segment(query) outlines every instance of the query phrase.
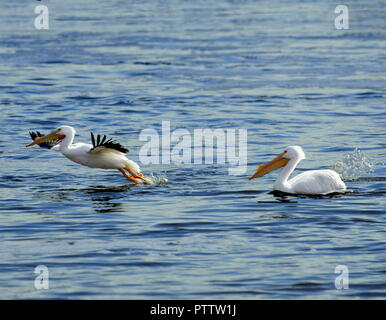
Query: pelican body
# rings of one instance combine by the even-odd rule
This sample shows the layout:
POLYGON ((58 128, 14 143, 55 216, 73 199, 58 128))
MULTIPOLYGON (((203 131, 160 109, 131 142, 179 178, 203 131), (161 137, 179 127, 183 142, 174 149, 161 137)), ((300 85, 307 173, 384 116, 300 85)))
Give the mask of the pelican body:
POLYGON ((347 191, 346 185, 342 180, 338 173, 332 170, 312 170, 304 172, 290 179, 289 177, 301 160, 305 159, 305 155, 301 147, 297 146, 289 146, 275 158, 266 164, 259 165, 256 169, 256 171, 249 179, 253 179, 261 177, 270 172, 277 169, 282 168, 276 181, 274 184, 274 190, 293 194, 318 195, 324 195, 332 193, 341 193, 347 191))
POLYGON ((77 163, 91 168, 110 169, 117 169, 128 179, 138 184, 140 179, 146 181, 140 171, 140 167, 133 161, 129 159, 124 155, 130 151, 111 139, 107 140, 106 136, 101 137, 99 134, 96 140, 92 132, 91 135, 92 144, 78 143, 73 143, 74 138, 76 133, 75 129, 69 126, 61 126, 47 135, 43 135, 38 132, 30 132, 33 142, 27 145, 27 147, 35 145, 61 152, 67 158, 77 163))

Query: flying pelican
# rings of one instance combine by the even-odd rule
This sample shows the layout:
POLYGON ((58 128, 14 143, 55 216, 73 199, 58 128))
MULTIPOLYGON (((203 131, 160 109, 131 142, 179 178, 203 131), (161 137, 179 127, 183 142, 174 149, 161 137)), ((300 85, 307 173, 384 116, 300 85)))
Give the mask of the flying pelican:
POLYGON ((289 180, 287 180, 300 161, 306 158, 301 146, 289 146, 273 160, 265 164, 261 164, 256 168, 256 172, 249 178, 249 180, 263 176, 272 171, 283 167, 274 185, 274 190, 294 194, 323 195, 334 193, 341 193, 347 191, 345 183, 343 182, 338 173, 332 170, 313 170, 304 172, 289 180))
POLYGON ((125 155, 129 150, 125 148, 120 144, 110 139, 107 140, 105 134, 102 139, 98 134, 96 140, 92 132, 91 137, 92 144, 78 143, 73 144, 74 137, 76 133, 75 129, 69 126, 61 126, 45 136, 39 132, 29 132, 33 142, 25 146, 28 146, 39 145, 40 147, 59 151, 67 158, 77 163, 91 168, 112 169, 117 169, 128 179, 136 184, 140 182, 138 178, 146 182, 148 181, 140 172, 140 167, 134 161, 127 159, 125 155))

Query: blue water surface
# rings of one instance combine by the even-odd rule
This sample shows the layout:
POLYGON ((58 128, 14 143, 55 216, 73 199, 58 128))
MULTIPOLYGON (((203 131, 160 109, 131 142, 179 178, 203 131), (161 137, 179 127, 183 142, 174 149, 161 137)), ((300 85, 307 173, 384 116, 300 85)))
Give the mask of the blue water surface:
POLYGON ((336 1, 258 1, 110 0, 22 1, 4 1, 0 15, 0 96, 1 116, 0 157, 1 161, 0 190, 0 299, 377 299, 386 297, 386 149, 386 7, 379 1, 344 1, 349 9, 349 30, 337 30, 334 26, 336 1), (137 155, 144 143, 138 136, 144 128, 161 131, 162 121, 170 121, 171 130, 204 128, 243 129, 248 131, 248 172, 239 176, 229 175, 227 164, 141 164, 137 155), (372 164, 372 171, 359 172, 345 183, 353 192, 345 195, 319 198, 275 195, 270 193, 277 172, 252 181, 247 179, 258 164, 270 160, 288 145, 301 145, 307 156, 297 170, 329 168, 358 147, 372 164), (77 129, 76 141, 89 142, 89 131, 112 136, 130 149, 129 157, 140 164, 144 174, 166 177, 169 183, 154 185, 132 185, 118 172, 81 167, 53 151, 26 147, 29 129, 46 133, 61 125, 71 125, 77 129), (49 30, 36 30, 34 8, 41 3, 49 8, 49 30), (49 290, 36 290, 34 268, 43 264, 49 269, 49 290), (336 290, 334 268, 339 265, 348 266, 349 289, 336 290))

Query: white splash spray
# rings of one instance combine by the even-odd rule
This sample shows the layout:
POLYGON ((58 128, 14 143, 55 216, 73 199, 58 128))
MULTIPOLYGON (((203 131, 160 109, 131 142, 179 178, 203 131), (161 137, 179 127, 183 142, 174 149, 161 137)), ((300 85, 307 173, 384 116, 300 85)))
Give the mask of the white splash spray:
POLYGON ((166 176, 167 175, 159 175, 155 176, 152 172, 151 175, 147 175, 145 179, 146 180, 142 182, 145 184, 148 185, 163 185, 168 183, 169 182, 166 176))
POLYGON ((340 174, 343 180, 355 180, 363 176, 368 173, 373 172, 374 168, 373 164, 365 155, 362 151, 356 148, 353 152, 346 154, 341 161, 336 162, 333 166, 333 170, 334 170, 340 174))

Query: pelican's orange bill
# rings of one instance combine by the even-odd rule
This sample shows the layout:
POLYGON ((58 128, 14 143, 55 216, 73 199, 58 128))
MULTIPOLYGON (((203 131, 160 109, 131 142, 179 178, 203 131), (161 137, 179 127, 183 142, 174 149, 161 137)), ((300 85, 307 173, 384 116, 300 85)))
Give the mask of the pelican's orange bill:
POLYGON ((58 129, 44 136, 35 138, 35 140, 31 143, 26 145, 26 147, 29 147, 34 145, 39 144, 50 141, 56 140, 60 140, 65 138, 65 135, 61 134, 59 134, 60 130, 58 129))
POLYGON ((272 171, 280 168, 285 166, 288 162, 290 160, 282 156, 286 153, 284 152, 280 154, 275 158, 266 164, 262 164, 260 165, 256 168, 256 172, 250 177, 249 176, 249 180, 261 177, 272 171))

